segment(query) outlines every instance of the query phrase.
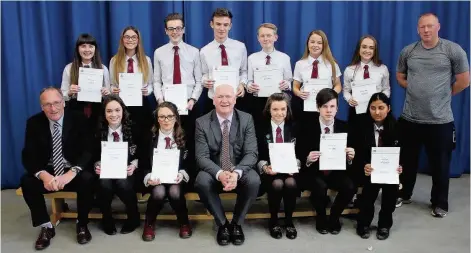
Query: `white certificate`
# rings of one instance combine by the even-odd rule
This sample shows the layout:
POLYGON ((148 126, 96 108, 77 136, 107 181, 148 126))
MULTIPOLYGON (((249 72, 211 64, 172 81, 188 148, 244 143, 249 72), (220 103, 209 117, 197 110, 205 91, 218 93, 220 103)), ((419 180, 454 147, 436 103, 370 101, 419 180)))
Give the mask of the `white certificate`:
POLYGON ((127 178, 127 171, 128 149, 128 142, 113 142, 101 141, 101 168, 100 179, 122 179, 127 178))
POLYGON ((359 80, 355 80, 352 84, 352 96, 358 103, 359 104, 355 107, 356 113, 357 114, 362 114, 367 112, 367 109, 368 103, 371 97, 375 92, 376 94, 376 85, 379 81, 374 79, 370 78, 369 79, 359 80))
POLYGON ((281 92, 279 85, 283 78, 283 73, 281 69, 272 68, 265 66, 257 68, 254 69, 254 83, 258 85, 260 89, 258 92, 258 97, 268 97, 274 93, 281 92))
POLYGON ((175 179, 177 179, 178 172, 179 168, 180 150, 176 149, 164 149, 158 150, 154 148, 152 169, 151 180, 159 179, 161 183, 171 184, 175 184, 175 179))
POLYGON ((119 95, 121 99, 122 99, 126 106, 142 106, 142 92, 141 90, 143 86, 143 78, 142 73, 119 73, 119 85, 120 91, 119 95))
POLYGON ((321 154, 319 160, 319 170, 346 170, 346 154, 345 150, 347 146, 347 133, 333 133, 331 134, 321 134, 320 143, 320 150, 321 154))
POLYGON ((165 101, 171 102, 173 103, 177 106, 179 114, 182 115, 188 115, 187 102, 188 101, 187 86, 186 84, 174 84, 170 85, 166 85, 165 88, 164 93, 164 97, 165 101))
POLYGON ((316 97, 319 91, 325 88, 329 88, 333 86, 330 79, 310 79, 303 84, 303 91, 305 92, 309 92, 309 96, 308 97, 304 102, 304 111, 313 111, 317 112, 318 110, 316 102, 316 97))
POLYGON ((399 175, 397 171, 399 166, 400 148, 398 147, 372 147, 371 160, 371 166, 373 170, 371 174, 371 183, 386 184, 399 184, 399 175))
POLYGON ((87 68, 80 67, 79 69, 78 86, 81 88, 77 95, 77 101, 96 102, 101 102, 102 95, 101 94, 101 89, 103 86, 103 81, 104 71, 103 69, 87 68))
POLYGON ((214 67, 212 73, 212 79, 215 81, 214 86, 214 91, 219 86, 223 84, 227 84, 232 86, 234 88, 234 92, 237 93, 237 89, 239 84, 239 70, 229 66, 220 66, 218 67, 214 67))
POLYGON ((271 165, 273 171, 279 173, 298 173, 298 168, 295 153, 294 143, 269 143, 269 153, 271 165))

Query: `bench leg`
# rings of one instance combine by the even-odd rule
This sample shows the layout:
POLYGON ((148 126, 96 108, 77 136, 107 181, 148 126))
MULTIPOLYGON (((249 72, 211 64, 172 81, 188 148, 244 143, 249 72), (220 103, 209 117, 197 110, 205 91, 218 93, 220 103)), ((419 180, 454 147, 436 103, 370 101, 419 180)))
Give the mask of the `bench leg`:
POLYGON ((52 201, 52 213, 50 217, 52 224, 54 224, 56 226, 59 224, 62 217, 63 208, 65 204, 65 203, 64 199, 53 198, 51 201, 52 201))

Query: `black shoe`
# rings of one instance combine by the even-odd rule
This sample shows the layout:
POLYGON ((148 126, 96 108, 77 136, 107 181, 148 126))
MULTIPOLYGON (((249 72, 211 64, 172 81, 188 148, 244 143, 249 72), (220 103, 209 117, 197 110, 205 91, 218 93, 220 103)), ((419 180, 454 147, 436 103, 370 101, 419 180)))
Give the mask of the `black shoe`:
POLYGON ((431 212, 432 216, 439 218, 441 218, 446 217, 446 216, 448 212, 445 210, 441 208, 437 207, 433 207, 431 212))
POLYGON ((389 236, 389 228, 378 228, 376 235, 377 239, 380 240, 384 240, 388 238, 389 236))
POLYGON ((276 222, 275 222, 271 224, 270 225, 269 229, 271 237, 275 238, 276 239, 280 239, 282 236, 282 229, 280 225, 276 222))
POLYGON ((231 240, 234 245, 241 245, 243 244, 245 240, 245 236, 244 234, 241 226, 237 224, 231 224, 232 227, 230 231, 231 233, 231 240))
POLYGON ((341 227, 341 225, 340 221, 337 219, 330 221, 329 224, 329 232, 334 235, 336 235, 340 233, 342 225, 341 227))
POLYGON ((45 227, 41 227, 41 230, 39 235, 35 243, 35 249, 38 250, 42 250, 46 248, 50 245, 50 241, 55 235, 55 229, 54 227, 50 228, 45 227))
POLYGON ((140 224, 139 220, 133 219, 128 219, 123 225, 120 232, 122 234, 127 234, 132 232, 137 228, 141 225, 140 224))
POLYGON ((368 239, 370 236, 370 230, 369 226, 358 226, 356 229, 357 236, 358 234, 361 238, 365 239, 368 239))
POLYGON ((87 225, 78 225, 77 223, 76 233, 77 231, 77 242, 80 244, 85 244, 91 241, 92 237, 89 230, 88 229, 87 225))
POLYGON ((289 239, 295 239, 297 236, 297 231, 295 227, 292 223, 290 223, 285 226, 286 232, 286 237, 289 239))
POLYGON ((217 241, 219 245, 224 246, 229 244, 231 239, 231 235, 229 229, 229 225, 227 221, 226 224, 219 226, 217 234, 217 241))
POLYGON ((114 220, 112 219, 104 219, 102 224, 103 228, 103 231, 108 235, 115 235, 117 233, 117 229, 116 229, 114 220))
POLYGON ((328 232, 327 221, 326 223, 325 219, 317 219, 316 222, 316 230, 321 234, 327 234, 328 232))

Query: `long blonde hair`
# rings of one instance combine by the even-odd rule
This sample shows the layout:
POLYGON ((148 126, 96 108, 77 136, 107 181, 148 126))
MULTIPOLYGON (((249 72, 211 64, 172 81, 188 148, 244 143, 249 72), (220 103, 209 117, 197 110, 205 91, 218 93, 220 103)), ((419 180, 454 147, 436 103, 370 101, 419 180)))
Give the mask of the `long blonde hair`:
POLYGON ((323 48, 321 55, 323 57, 324 61, 328 61, 331 65, 332 76, 332 80, 335 80, 336 76, 336 69, 335 67, 336 61, 331 52, 326 34, 321 30, 314 30, 309 33, 309 34, 307 38, 306 43, 305 49, 303 55, 301 59, 306 59, 310 55, 309 50, 309 40, 312 35, 315 34, 321 37, 322 38, 322 42, 323 48))
POLYGON ((114 73, 112 73, 112 83, 119 84, 119 73, 124 73, 126 69, 125 63, 126 55, 126 49, 123 42, 124 34, 129 30, 133 30, 137 34, 138 38, 138 44, 136 48, 136 55, 138 63, 138 69, 143 75, 143 80, 146 84, 148 80, 149 70, 149 66, 144 49, 142 42, 142 38, 140 33, 138 29, 132 26, 127 26, 123 31, 120 37, 118 50, 117 54, 113 56, 112 61, 113 66, 114 70, 114 73))

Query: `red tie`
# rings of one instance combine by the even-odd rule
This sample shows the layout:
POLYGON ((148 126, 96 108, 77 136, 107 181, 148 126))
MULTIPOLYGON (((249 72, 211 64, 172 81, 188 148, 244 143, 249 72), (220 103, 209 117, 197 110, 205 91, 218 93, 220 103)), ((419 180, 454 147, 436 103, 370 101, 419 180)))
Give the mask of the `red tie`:
MULTIPOLYGON (((84 115, 88 118, 90 118, 92 112, 91 103, 87 103, 84 108, 84 115)), ((84 68, 90 68, 90 65, 83 65, 84 68)))
POLYGON ((165 150, 166 149, 171 149, 171 142, 169 141, 171 141, 170 137, 166 137, 164 138, 166 142, 165 150))
POLYGON ((178 51, 179 47, 178 46, 174 46, 174 63, 173 80, 173 84, 181 84, 181 77, 180 64, 180 60, 178 51))
POLYGON ((276 143, 283 143, 282 131, 280 127, 277 127, 276 132, 276 143))
POLYGON ((271 58, 268 54, 266 57, 266 65, 270 65, 270 60, 271 58))
POLYGON ((370 78, 369 73, 369 69, 368 71, 369 66, 367 65, 365 65, 364 68, 364 79, 369 79, 370 78))
POLYGON ((313 62, 312 75, 311 73, 311 78, 318 78, 318 60, 316 60, 313 62))
POLYGON ((127 73, 134 73, 133 63, 133 59, 131 58, 129 58, 128 61, 127 73))
POLYGON ((120 139, 119 135, 116 131, 112 133, 113 137, 113 142, 119 142, 120 140, 120 139))
POLYGON ((378 138, 378 142, 377 147, 381 147, 383 146, 383 142, 382 137, 383 129, 378 129, 375 131, 377 131, 379 135, 378 138))
POLYGON ((221 48, 221 65, 224 66, 228 66, 228 61, 227 54, 225 48, 225 47, 222 43, 219 47, 221 48))

